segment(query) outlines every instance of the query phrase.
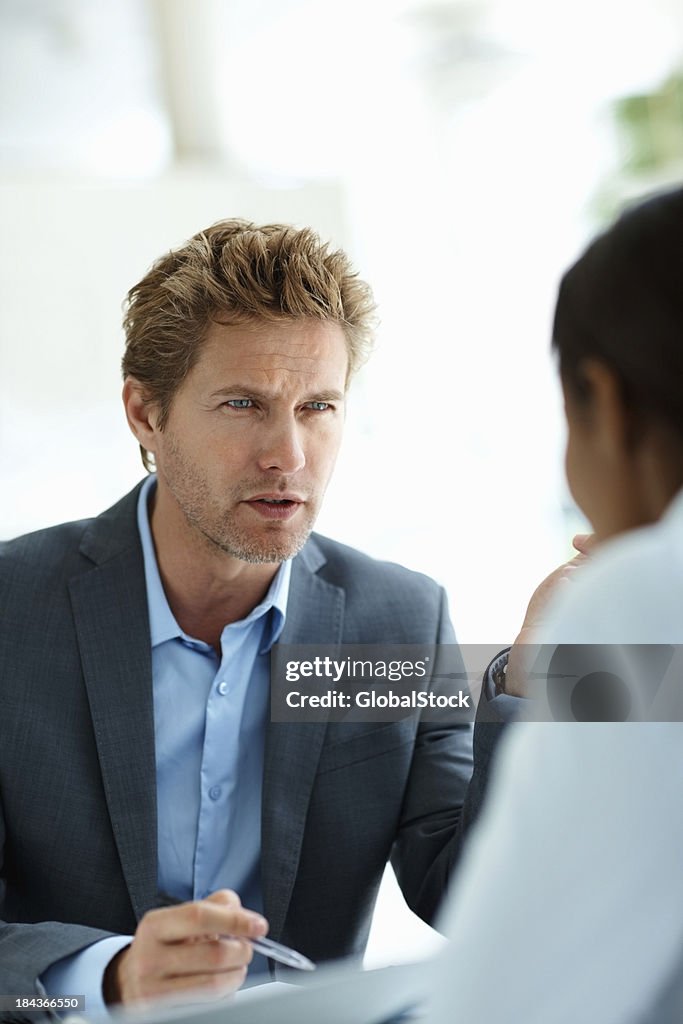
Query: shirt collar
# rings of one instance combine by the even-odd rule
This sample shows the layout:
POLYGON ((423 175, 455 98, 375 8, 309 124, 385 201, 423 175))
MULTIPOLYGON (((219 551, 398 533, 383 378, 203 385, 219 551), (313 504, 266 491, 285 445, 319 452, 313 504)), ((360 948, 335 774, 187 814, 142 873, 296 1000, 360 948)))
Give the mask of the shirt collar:
MULTIPOLYGON (((196 638, 187 635, 178 624, 169 606, 161 580, 149 522, 148 501, 156 482, 156 475, 151 473, 140 489, 137 510, 137 522, 142 546, 152 648, 168 640, 178 638, 197 644, 196 638)), ((281 635, 285 622, 291 574, 291 559, 282 563, 262 601, 243 619, 239 621, 240 626, 250 625, 265 617, 260 653, 267 653, 281 635)))

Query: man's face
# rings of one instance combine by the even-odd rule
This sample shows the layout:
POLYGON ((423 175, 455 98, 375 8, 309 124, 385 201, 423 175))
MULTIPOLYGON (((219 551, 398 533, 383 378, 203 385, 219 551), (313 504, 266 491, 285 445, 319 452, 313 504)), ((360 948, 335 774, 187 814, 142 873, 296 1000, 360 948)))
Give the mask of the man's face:
POLYGON ((156 432, 155 452, 160 504, 177 524, 178 541, 189 534, 209 548, 248 562, 281 562, 299 552, 314 525, 335 462, 342 436, 348 358, 345 338, 340 325, 309 319, 295 321, 263 322, 234 326, 211 324, 198 360, 173 399, 165 430, 156 432))

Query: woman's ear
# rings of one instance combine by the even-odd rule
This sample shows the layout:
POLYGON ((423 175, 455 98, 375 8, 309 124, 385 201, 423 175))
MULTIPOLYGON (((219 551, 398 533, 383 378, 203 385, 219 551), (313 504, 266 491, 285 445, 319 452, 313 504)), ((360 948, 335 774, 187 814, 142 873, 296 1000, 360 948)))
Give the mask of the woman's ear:
POLYGON ((620 380, 612 370, 601 360, 593 358, 585 358, 579 365, 579 372, 589 398, 585 401, 586 413, 590 418, 593 443, 600 455, 610 457, 621 457, 632 449, 634 441, 633 428, 633 419, 627 405, 620 380))

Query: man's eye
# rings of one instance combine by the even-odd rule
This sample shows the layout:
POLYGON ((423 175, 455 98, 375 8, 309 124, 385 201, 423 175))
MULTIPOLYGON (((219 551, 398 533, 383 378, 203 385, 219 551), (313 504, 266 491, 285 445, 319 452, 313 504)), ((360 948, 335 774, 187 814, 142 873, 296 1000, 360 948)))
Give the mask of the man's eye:
POLYGON ((236 409, 246 409, 250 408, 253 404, 252 400, 244 398, 245 399, 235 399, 227 400, 226 404, 230 407, 236 409))
POLYGON ((324 411, 330 407, 329 403, 320 401, 314 401, 307 403, 307 407, 315 411, 324 411))

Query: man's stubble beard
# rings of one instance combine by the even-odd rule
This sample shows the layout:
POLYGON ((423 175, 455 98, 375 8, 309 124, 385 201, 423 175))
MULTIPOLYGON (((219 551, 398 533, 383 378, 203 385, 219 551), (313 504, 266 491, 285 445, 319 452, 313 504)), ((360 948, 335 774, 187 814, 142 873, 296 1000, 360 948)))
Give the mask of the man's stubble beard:
MULTIPOLYGON (((298 508, 296 527, 286 526, 287 533, 277 536, 277 527, 271 527, 272 535, 255 536, 258 523, 254 512, 255 525, 252 531, 238 522, 236 513, 221 508, 215 504, 205 479, 186 458, 173 438, 167 437, 165 464, 169 470, 163 473, 167 487, 189 526, 205 546, 214 551, 218 550, 231 557, 253 564, 280 563, 295 556, 304 546, 313 528, 318 510, 318 502, 312 507, 307 503, 298 508)), ((226 508, 240 507, 237 503, 247 495, 267 491, 285 490, 287 485, 279 487, 277 482, 259 481, 248 489, 243 486, 226 495, 226 508)))
POLYGON ((192 509, 184 510, 186 518, 203 536, 211 547, 220 549, 224 554, 251 564, 280 563, 295 556, 303 547, 308 539, 313 528, 315 516, 304 507, 297 514, 302 517, 301 523, 293 532, 290 526, 287 534, 282 533, 278 536, 272 527, 272 536, 255 537, 251 531, 240 526, 236 521, 236 517, 230 513, 223 514, 219 529, 210 522, 203 522, 199 517, 193 518, 192 509))

